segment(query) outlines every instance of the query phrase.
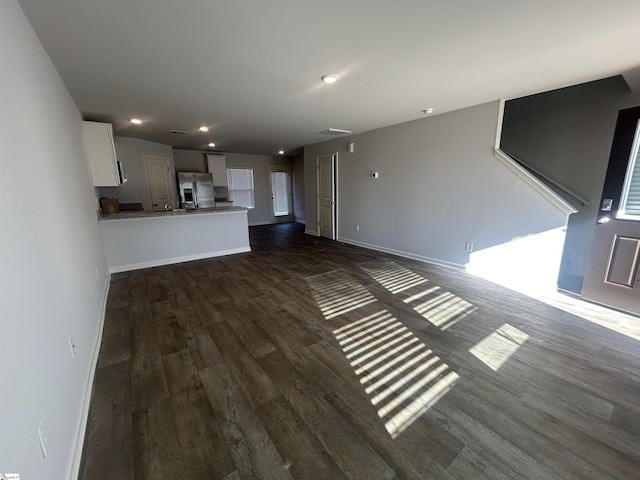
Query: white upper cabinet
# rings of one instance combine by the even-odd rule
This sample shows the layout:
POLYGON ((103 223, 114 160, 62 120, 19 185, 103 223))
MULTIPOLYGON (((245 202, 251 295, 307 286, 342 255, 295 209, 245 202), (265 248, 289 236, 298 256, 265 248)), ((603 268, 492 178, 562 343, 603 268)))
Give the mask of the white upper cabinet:
POLYGON ((208 172, 212 173, 214 186, 227 186, 226 161, 226 156, 222 155, 207 154, 206 156, 207 160, 208 172))
POLYGON ((120 178, 119 167, 116 156, 115 147, 113 137, 112 125, 107 123, 83 121, 83 134, 85 153, 90 165, 93 181, 93 185, 97 187, 114 186, 118 186, 122 183, 120 178))

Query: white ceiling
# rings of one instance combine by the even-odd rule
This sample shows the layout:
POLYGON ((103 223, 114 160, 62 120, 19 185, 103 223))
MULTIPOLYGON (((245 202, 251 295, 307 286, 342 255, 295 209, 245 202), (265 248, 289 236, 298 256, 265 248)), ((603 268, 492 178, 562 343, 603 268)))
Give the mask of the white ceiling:
POLYGON ((530 0, 449 0, 18 0, 78 106, 87 119, 113 122, 115 133, 191 149, 206 150, 208 141, 215 141, 217 151, 272 154, 281 148, 288 150, 332 138, 318 133, 329 128, 347 129, 357 133, 424 117, 420 110, 433 106, 436 114, 502 98, 515 97, 615 75, 640 66, 640 1, 530 0), (339 73, 339 83, 329 87, 319 80, 324 73, 339 73), (145 123, 135 128, 127 120, 139 116, 145 123), (203 123, 212 128, 207 135, 196 130, 203 123), (170 135, 169 129, 188 131, 188 135, 170 135))

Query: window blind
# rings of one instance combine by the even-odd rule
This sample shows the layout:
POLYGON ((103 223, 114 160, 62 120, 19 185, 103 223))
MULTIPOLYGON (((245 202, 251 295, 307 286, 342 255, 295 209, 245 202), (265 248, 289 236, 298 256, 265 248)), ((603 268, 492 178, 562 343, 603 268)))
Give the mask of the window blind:
POLYGON ((640 120, 636 128, 634 141, 632 147, 628 167, 621 198, 621 204, 620 211, 623 217, 640 220, 640 120))
POLYGON ((628 182, 628 187, 626 193, 625 203, 623 209, 625 215, 640 216, 640 151, 636 156, 630 178, 628 182))
POLYGON ((249 208, 255 208, 254 191, 253 169, 241 168, 228 168, 227 173, 229 198, 233 201, 234 206, 241 206, 249 208))

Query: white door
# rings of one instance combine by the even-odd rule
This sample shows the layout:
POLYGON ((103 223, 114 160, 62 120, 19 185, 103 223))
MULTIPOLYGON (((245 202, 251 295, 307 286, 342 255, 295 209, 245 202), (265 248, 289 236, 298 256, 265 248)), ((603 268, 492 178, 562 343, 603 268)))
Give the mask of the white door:
POLYGON ((607 174, 605 180, 599 215, 593 238, 590 256, 581 295, 587 299, 640 315, 640 106, 620 111, 613 141, 607 174))
POLYGON ((335 154, 325 154, 317 157, 317 162, 318 182, 317 186, 318 204, 318 220, 319 236, 335 239, 336 224, 335 220, 336 214, 335 185, 335 154))
POLYGON ((274 222, 290 222, 292 218, 292 204, 291 181, 291 175, 290 168, 285 166, 273 166, 269 168, 270 174, 271 208, 274 222))
POLYGON ((145 162, 146 172, 152 207, 156 211, 161 211, 165 210, 165 206, 174 207, 174 198, 171 180, 171 173, 168 159, 159 157, 145 156, 145 162))

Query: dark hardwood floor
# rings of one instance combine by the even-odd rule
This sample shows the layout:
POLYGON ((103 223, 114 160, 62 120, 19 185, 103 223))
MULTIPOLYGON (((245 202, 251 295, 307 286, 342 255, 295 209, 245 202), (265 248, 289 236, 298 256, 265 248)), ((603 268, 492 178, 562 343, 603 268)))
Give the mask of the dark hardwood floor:
POLYGON ((286 224, 250 228, 253 252, 113 275, 81 466, 81 479, 369 479, 640 479, 640 341, 456 270, 404 259, 305 235, 300 225, 286 224))

